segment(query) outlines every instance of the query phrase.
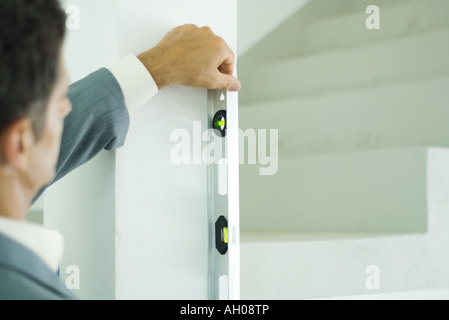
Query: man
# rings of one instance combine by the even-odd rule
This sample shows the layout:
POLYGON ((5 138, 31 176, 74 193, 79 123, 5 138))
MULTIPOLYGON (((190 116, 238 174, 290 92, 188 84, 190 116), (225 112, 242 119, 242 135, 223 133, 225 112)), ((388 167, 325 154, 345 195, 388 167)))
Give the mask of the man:
POLYGON ((129 125, 129 114, 163 88, 173 84, 238 91, 241 83, 232 76, 234 67, 234 55, 222 39, 214 35, 210 29, 188 25, 175 28, 155 47, 137 56, 129 56, 108 69, 101 69, 69 87, 61 48, 64 38, 66 17, 57 0, 0 0, 0 299, 76 299, 74 295, 66 289, 57 275, 63 249, 62 240, 60 234, 25 222, 27 212, 33 200, 49 185, 92 158, 103 149, 114 150, 124 144, 129 125))

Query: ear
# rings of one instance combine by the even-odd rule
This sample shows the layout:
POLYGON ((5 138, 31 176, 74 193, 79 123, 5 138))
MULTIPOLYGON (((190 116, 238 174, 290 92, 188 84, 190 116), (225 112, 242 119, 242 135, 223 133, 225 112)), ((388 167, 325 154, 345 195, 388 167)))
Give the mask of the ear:
POLYGON ((28 168, 28 161, 32 147, 34 143, 34 135, 31 120, 24 118, 14 122, 5 129, 1 134, 1 149, 4 161, 17 170, 22 171, 26 171, 28 168))

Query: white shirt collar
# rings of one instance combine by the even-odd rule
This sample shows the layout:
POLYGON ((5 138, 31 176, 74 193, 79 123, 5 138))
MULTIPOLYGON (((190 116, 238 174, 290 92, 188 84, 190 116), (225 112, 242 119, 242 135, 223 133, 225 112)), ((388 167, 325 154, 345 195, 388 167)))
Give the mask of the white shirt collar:
POLYGON ((64 250, 64 238, 59 232, 45 228, 42 226, 37 224, 26 222, 22 222, 6 218, 0 217, 0 232, 15 241, 21 244, 31 250, 39 257, 55 272, 59 270, 64 250))

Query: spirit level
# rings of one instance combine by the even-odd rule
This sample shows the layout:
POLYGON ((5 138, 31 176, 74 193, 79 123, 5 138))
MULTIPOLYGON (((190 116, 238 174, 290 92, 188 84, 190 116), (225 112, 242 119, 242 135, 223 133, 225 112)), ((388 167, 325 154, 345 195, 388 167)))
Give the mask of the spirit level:
POLYGON ((209 128, 215 132, 213 139, 214 149, 223 148, 219 154, 223 157, 208 162, 208 199, 209 235, 209 298, 213 300, 235 300, 240 299, 239 232, 238 187, 238 133, 238 117, 237 103, 230 102, 227 91, 215 90, 208 90, 208 118, 209 128), (230 155, 234 155, 233 160, 230 159, 230 155), (229 114, 233 120, 228 119, 229 114))

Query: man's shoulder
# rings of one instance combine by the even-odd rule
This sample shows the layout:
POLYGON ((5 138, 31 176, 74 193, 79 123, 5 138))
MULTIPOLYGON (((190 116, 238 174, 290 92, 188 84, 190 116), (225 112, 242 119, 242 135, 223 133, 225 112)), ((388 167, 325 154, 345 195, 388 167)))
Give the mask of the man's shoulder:
POLYGON ((67 290, 58 276, 49 269, 40 258, 36 256, 33 252, 11 239, 5 236, 0 233, 0 300, 36 300, 75 299, 75 296, 68 290, 67 290))
POLYGON ((61 294, 60 290, 49 285, 36 280, 35 278, 31 278, 17 270, 6 267, 0 265, 0 300, 63 300, 68 299, 68 296, 61 294))

